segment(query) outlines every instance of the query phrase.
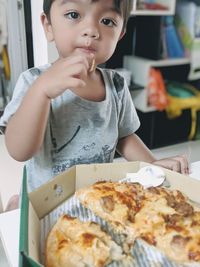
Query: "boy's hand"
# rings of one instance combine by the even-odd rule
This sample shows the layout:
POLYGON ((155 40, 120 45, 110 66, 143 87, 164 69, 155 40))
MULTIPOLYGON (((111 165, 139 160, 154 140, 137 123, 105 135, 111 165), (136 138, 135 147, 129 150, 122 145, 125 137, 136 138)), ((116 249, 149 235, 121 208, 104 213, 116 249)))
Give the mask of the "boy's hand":
POLYGON ((63 93, 67 89, 74 89, 86 86, 84 81, 90 70, 92 62, 93 62, 94 58, 93 54, 84 55, 80 54, 76 54, 69 57, 60 59, 53 63, 51 67, 39 77, 38 81, 40 84, 40 88, 43 89, 46 96, 51 99, 55 98, 63 93))
POLYGON ((152 162, 152 164, 160 166, 171 170, 174 171, 184 174, 188 175, 189 173, 189 164, 187 158, 184 156, 177 156, 175 157, 167 158, 159 160, 152 162))

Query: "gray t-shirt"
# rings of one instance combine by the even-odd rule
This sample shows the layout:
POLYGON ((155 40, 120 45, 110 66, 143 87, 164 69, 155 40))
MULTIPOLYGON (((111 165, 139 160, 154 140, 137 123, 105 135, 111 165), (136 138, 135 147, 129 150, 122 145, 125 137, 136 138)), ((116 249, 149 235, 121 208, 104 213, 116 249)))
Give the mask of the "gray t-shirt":
MULTIPOLYGON (((81 164, 112 162, 118 140, 135 132, 138 128, 140 123, 127 86, 123 78, 116 71, 105 69, 99 69, 103 78, 105 86, 106 94, 105 100, 99 102, 95 102, 84 99, 74 94, 71 90, 67 90, 61 95, 52 100, 44 141, 42 147, 35 156, 26 162, 29 191, 32 191, 48 181, 56 175, 74 165, 81 164)), ((35 79, 51 65, 46 65, 42 67, 30 69, 21 74, 15 88, 11 102, 7 106, 0 120, 0 128, 4 131, 10 117, 15 113, 28 89, 35 79)))

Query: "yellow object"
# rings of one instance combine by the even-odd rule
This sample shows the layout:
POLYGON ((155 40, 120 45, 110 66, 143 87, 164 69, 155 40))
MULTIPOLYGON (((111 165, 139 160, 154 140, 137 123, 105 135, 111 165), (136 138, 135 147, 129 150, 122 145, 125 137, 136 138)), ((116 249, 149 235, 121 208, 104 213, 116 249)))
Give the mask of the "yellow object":
POLYGON ((182 98, 169 95, 168 94, 169 103, 166 109, 167 114, 169 118, 173 118, 177 117, 181 115, 183 110, 187 109, 191 109, 191 127, 189 136, 189 140, 193 139, 194 136, 196 131, 197 123, 197 111, 199 111, 200 109, 200 92, 196 89, 194 87, 190 86, 190 90, 194 93, 194 96, 186 98, 182 98))
POLYGON ((6 80, 10 80, 11 73, 10 70, 10 66, 8 54, 7 48, 8 47, 4 46, 2 52, 2 59, 4 68, 4 72, 6 80))

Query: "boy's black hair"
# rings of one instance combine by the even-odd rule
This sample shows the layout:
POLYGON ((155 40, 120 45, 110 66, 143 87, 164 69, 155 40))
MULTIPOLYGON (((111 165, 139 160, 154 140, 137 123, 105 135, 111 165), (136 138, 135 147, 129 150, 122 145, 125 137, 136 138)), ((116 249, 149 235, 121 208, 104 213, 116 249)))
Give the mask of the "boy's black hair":
MULTIPOLYGON (((131 12, 132 11, 133 3, 134 0, 113 0, 115 8, 120 11, 121 15, 123 16, 124 20, 123 30, 125 30, 127 23, 128 20, 131 12)), ((50 20, 50 11, 52 3, 56 0, 44 0, 43 3, 43 10, 49 20, 50 20)), ((100 0, 91 0, 94 2, 100 0)))

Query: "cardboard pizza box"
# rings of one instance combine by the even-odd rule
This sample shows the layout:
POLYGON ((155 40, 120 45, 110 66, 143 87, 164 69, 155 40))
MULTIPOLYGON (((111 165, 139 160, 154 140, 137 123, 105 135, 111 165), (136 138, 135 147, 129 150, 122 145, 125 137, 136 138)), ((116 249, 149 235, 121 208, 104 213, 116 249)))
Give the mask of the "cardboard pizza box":
MULTIPOLYGON (((40 257, 40 245, 41 227, 40 223, 41 219, 74 194, 76 190, 82 187, 88 186, 99 180, 108 180, 117 181, 126 177, 126 173, 137 172, 142 167, 143 167, 149 164, 142 162, 120 162, 116 163, 97 164, 85 165, 81 165, 75 166, 62 173, 30 194, 27 193, 27 183, 26 170, 24 169, 23 179, 21 207, 20 224, 19 267, 36 267, 43 266, 40 257)), ((192 200, 200 203, 200 196, 199 191, 200 185, 200 181, 178 173, 173 172, 169 170, 163 169, 170 184, 172 189, 177 189, 183 192, 192 200)))

